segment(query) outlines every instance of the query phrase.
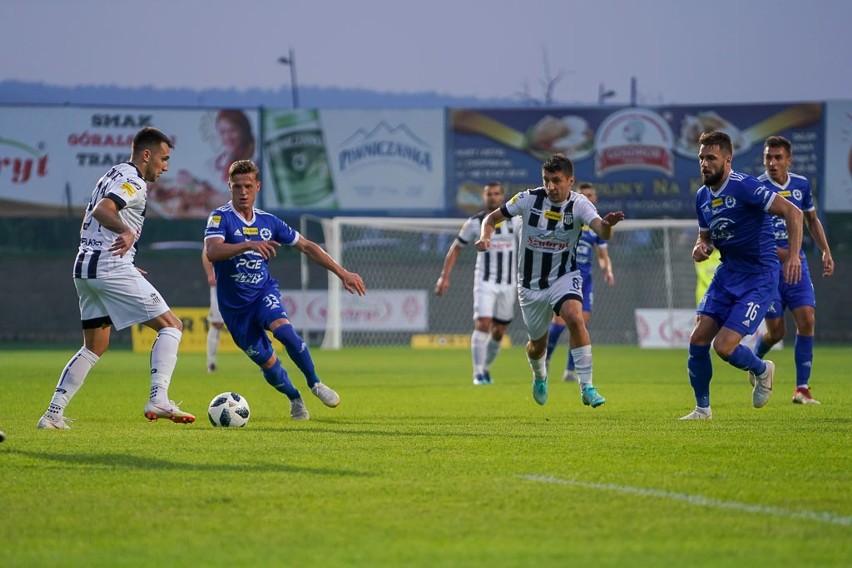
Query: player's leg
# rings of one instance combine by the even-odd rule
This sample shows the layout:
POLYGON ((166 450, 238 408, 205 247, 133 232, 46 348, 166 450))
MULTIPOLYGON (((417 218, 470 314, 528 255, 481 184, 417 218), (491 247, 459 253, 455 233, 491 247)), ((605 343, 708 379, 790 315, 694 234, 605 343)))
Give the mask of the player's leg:
POLYGON ((490 385, 493 381, 490 371, 490 366, 496 358, 500 351, 502 341, 506 331, 507 327, 514 317, 514 308, 517 293, 515 286, 501 286, 496 292, 493 315, 489 332, 489 338, 486 344, 485 357, 485 361, 483 371, 483 377, 490 385))
POLYGON ((552 318, 553 310, 547 291, 538 291, 520 288, 518 293, 522 316, 527 330, 529 340, 526 346, 526 354, 533 376, 533 398, 540 405, 546 404, 548 395, 547 380, 546 352, 548 329, 552 318))
MULTIPOLYGON (((710 404, 710 384, 712 376, 712 363, 710 355, 710 343, 719 331, 718 323, 710 314, 699 313, 696 318, 696 323, 689 340, 687 367, 690 383, 693 390, 696 402, 696 408, 691 412, 679 419, 684 420, 694 420, 709 419, 713 416, 710 404)), ((704 297, 705 303, 712 290, 709 288, 704 297)))
POLYGON ((473 290, 474 300, 473 304, 474 329, 471 335, 471 355, 473 370, 473 385, 480 385, 488 384, 488 380, 484 376, 484 370, 486 366, 487 348, 496 299, 497 299, 495 287, 489 283, 477 281, 473 290))
POLYGON ((157 332, 157 336, 152 346, 150 359, 151 375, 151 389, 148 402, 145 407, 145 417, 153 421, 164 417, 176 423, 191 423, 195 421, 195 417, 191 414, 181 410, 169 397, 169 390, 172 377, 177 361, 179 347, 182 337, 183 323, 172 311, 169 310, 143 324, 157 332))
MULTIPOLYGON (((267 337, 264 346, 264 340, 260 339, 256 344, 256 349, 252 350, 257 354, 251 357, 260 367, 265 380, 271 386, 286 396, 290 402, 290 414, 292 420, 310 420, 310 415, 298 389, 293 385, 286 370, 272 349, 267 337)), ((266 334, 262 333, 262 337, 266 338, 266 334)))
POLYGON ((547 363, 549 364, 551 358, 559 339, 566 328, 565 323, 560 316, 554 313, 549 329, 546 356, 547 363))
POLYGON ((793 402, 799 404, 820 404, 813 397, 810 391, 809 382, 812 370, 814 339, 815 317, 815 307, 807 305, 804 305, 791 309, 796 323, 797 331, 794 348, 794 359, 796 367, 796 389, 793 396, 793 402))
POLYGON ((757 357, 762 359, 771 349, 772 347, 784 338, 785 332, 784 312, 787 306, 787 297, 789 293, 789 286, 780 278, 780 282, 775 292, 772 301, 769 305, 764 320, 766 327, 766 332, 758 336, 754 346, 753 351, 757 357))
MULTIPOLYGON (((592 279, 590 278, 583 278, 582 289, 583 318, 587 329, 590 320, 593 303, 593 290, 592 279)), ((567 382, 579 382, 579 377, 577 373, 573 355, 569 349, 565 370, 563 374, 563 380, 567 382)))
POLYGON ((207 372, 215 372, 217 368, 217 355, 221 332, 224 326, 222 317, 219 308, 216 287, 212 286, 210 289, 210 308, 207 320, 208 324, 207 339, 207 372))
POLYGON ((566 324, 570 337, 570 353, 573 358, 580 388, 580 393, 583 404, 595 408, 603 405, 606 401, 604 397, 598 393, 593 383, 592 346, 590 337, 585 325, 581 300, 575 296, 568 296, 561 304, 556 306, 566 324))

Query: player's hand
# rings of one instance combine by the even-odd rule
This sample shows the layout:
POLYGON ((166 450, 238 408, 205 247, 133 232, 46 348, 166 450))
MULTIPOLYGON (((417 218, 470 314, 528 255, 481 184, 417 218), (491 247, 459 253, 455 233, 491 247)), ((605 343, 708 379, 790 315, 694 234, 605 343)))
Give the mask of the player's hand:
POLYGON ((610 286, 614 286, 615 283, 614 278, 612 271, 606 271, 604 274, 604 281, 610 286))
POLYGON ((271 240, 269 241, 245 241, 249 245, 249 249, 254 251, 261 255, 266 260, 277 256, 276 248, 282 246, 276 241, 271 240))
POLYGON ((831 253, 826 251, 822 253, 823 267, 823 277, 832 277, 834 270, 834 262, 831 253))
POLYGON ((708 259, 713 252, 713 248, 707 244, 699 241, 695 245, 692 252, 692 257, 695 262, 702 262, 708 259))
POLYGON ((126 230, 118 234, 115 241, 108 250, 114 256, 123 257, 130 249, 133 245, 136 239, 136 233, 128 228, 126 230))
POLYGON ((782 268, 785 281, 791 285, 797 284, 801 279, 801 263, 798 255, 788 255, 787 260, 783 263, 782 268))
POLYGON ((487 251, 490 247, 490 237, 485 239, 476 240, 475 247, 478 252, 482 252, 487 251))
POLYGON ((610 226, 614 226, 621 221, 625 219, 625 214, 621 211, 617 211, 605 214, 602 219, 606 224, 610 226))
POLYGON ((442 296, 448 290, 450 283, 449 276, 441 276, 437 281, 435 288, 435 292, 437 296, 442 296))
POLYGON ((346 271, 341 279, 343 285, 346 290, 351 293, 356 293, 360 296, 364 296, 366 293, 366 288, 360 275, 356 273, 346 271))

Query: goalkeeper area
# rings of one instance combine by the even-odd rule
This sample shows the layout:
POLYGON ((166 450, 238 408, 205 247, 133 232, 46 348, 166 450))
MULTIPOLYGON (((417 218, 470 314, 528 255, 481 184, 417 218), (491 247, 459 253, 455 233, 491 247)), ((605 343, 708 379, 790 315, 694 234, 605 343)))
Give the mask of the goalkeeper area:
POLYGON ((181 354, 169 392, 199 419, 194 424, 150 423, 141 415, 148 393, 147 355, 112 349, 102 358, 66 411, 75 421, 69 431, 35 429, 71 350, 2 351, 0 427, 8 437, 0 446, 0 566, 232 566, 509 567, 550 566, 847 567, 852 554, 852 476, 847 347, 816 347, 813 387, 821 405, 791 405, 794 370, 792 348, 779 352, 774 397, 763 410, 751 407, 751 389, 745 376, 714 357, 713 421, 677 421, 694 403, 685 368, 685 350, 642 350, 634 346, 595 346, 595 382, 608 403, 595 410, 582 406, 576 384, 553 381, 545 407, 532 401, 529 368, 520 345, 503 351, 492 367, 495 385, 472 386, 467 349, 353 348, 313 351, 320 377, 342 395, 339 408, 326 408, 307 392, 303 378, 285 356, 283 360, 312 414, 310 422, 291 422, 286 398, 267 385, 257 368, 241 353, 220 354, 218 373, 207 374, 203 354, 181 354), (210 399, 224 391, 236 391, 248 399, 253 413, 245 429, 212 428, 204 415, 210 399))
MULTIPOLYGON (((449 291, 442 298, 434 295, 434 287, 442 268, 442 263, 464 220, 450 219, 343 217, 326 219, 302 217, 300 231, 320 244, 347 269, 360 273, 367 285, 368 297, 356 298, 341 290, 338 278, 302 263, 302 286, 304 290, 328 288, 328 318, 323 333, 323 346, 327 348, 385 345, 409 345, 414 334, 470 334, 472 330, 473 275, 476 252, 472 243, 468 244, 459 256, 453 272, 449 291)), ((617 224, 608 245, 616 283, 612 288, 605 283, 595 260, 594 265, 594 305, 589 329, 593 344, 638 344, 635 309, 694 310, 696 278, 691 252, 698 230, 695 220, 627 220, 617 224)), ((519 309, 516 304, 516 318, 507 330, 514 344, 524 344, 527 339, 519 309)))

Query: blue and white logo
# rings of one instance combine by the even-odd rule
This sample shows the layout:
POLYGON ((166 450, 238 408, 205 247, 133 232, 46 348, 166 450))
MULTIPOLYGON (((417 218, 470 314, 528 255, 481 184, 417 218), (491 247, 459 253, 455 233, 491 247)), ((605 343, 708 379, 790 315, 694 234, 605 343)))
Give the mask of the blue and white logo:
POLYGON ((428 144, 416 135, 404 123, 392 128, 386 121, 382 120, 370 131, 361 128, 340 144, 338 155, 339 172, 343 172, 380 161, 405 166, 420 171, 430 172, 434 169, 432 151, 428 144))

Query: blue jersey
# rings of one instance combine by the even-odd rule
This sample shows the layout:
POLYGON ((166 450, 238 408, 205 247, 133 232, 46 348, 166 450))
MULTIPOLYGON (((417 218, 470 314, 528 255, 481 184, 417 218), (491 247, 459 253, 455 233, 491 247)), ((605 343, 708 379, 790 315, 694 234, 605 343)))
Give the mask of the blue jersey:
MULTIPOLYGON (((791 202, 804 212, 815 210, 810 184, 807 178, 788 171, 788 181, 782 185, 775 183, 767 173, 762 174, 758 179, 777 193, 791 202)), ((789 248, 788 235, 785 217, 773 216, 774 232, 777 247, 785 249, 789 248)), ((800 257, 804 258, 804 252, 800 250, 800 257)))
POLYGON ((596 245, 600 247, 607 247, 607 242, 599 236, 587 226, 583 226, 581 236, 577 246, 576 255, 576 261, 577 267, 584 279, 591 279, 594 254, 594 248, 596 245))
POLYGON ((696 194, 696 212, 700 231, 708 231, 714 246, 720 251, 722 263, 728 270, 750 273, 759 273, 779 270, 779 264, 775 242, 772 217, 767 211, 776 196, 775 192, 763 185, 758 179, 732 170, 728 178, 717 192, 703 185, 696 194))
MULTIPOLYGON (((213 263, 217 286, 217 293, 220 310, 233 312, 247 309, 252 303, 270 289, 278 290, 278 281, 268 273, 268 261, 255 251, 248 251, 226 260, 213 263)), ((284 222, 273 215, 255 208, 252 220, 247 222, 229 203, 212 212, 208 219, 205 235, 205 240, 216 237, 223 238, 225 243, 241 243, 247 241, 273 240, 285 245, 294 245, 300 237, 299 233, 284 222)))

